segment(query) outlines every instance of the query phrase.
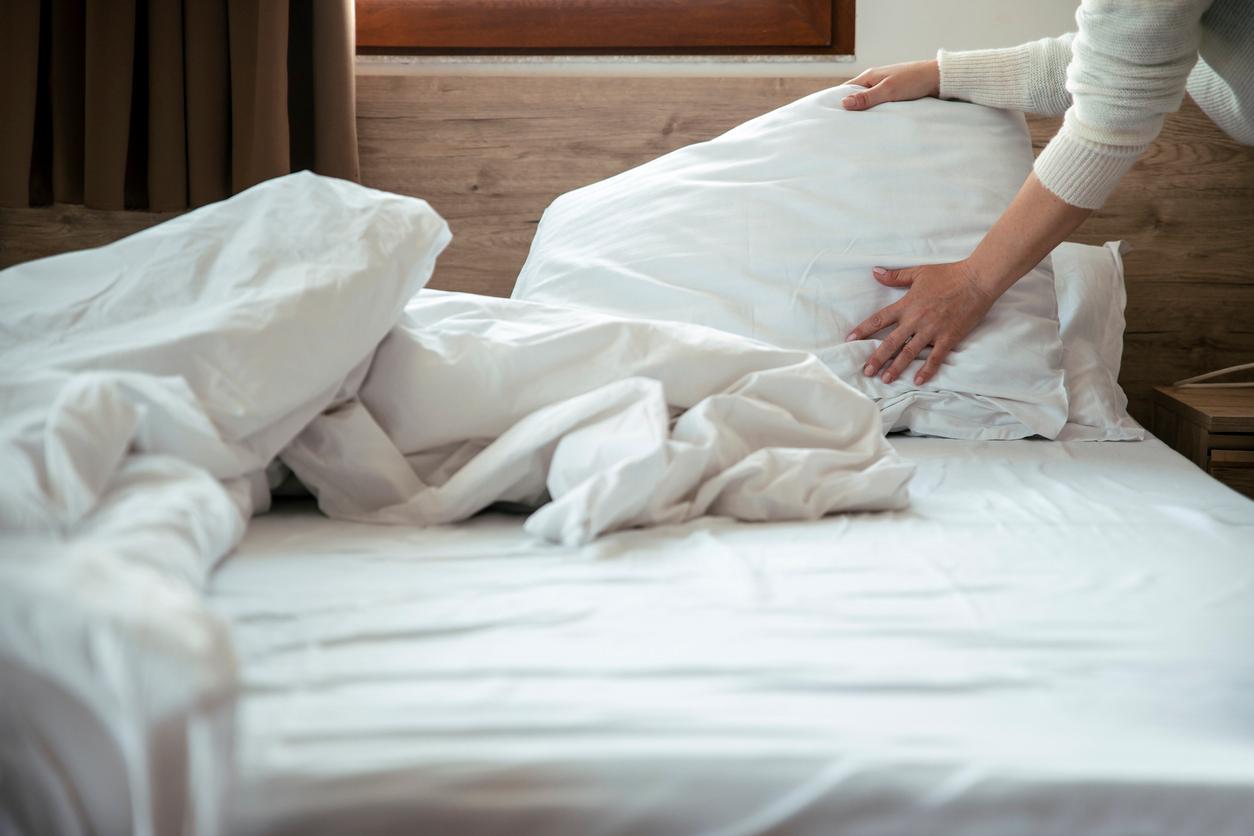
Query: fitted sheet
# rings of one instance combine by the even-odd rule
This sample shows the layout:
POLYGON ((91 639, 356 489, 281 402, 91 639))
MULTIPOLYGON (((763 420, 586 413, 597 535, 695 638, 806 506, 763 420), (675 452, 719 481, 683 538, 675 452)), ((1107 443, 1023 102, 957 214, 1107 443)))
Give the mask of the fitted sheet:
POLYGON ((368 526, 322 519, 305 507, 284 507, 254 521, 243 544, 213 578, 211 604, 231 622, 242 672, 233 828, 239 833, 701 833, 1224 834, 1248 833, 1254 817, 1254 504, 1207 477, 1157 440, 1119 443, 978 442, 898 437, 892 444, 919 465, 908 511, 836 516, 810 523, 739 524, 719 519, 615 534, 578 548, 547 544, 522 533, 521 517, 490 513, 458 526, 422 530, 368 526))

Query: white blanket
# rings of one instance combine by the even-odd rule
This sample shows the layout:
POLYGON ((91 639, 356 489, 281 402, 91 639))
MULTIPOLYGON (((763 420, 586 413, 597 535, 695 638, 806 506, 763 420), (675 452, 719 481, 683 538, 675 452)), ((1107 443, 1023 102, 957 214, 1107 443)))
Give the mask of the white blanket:
POLYGON ((225 744, 237 674, 226 627, 207 610, 199 592, 212 566, 240 541, 249 515, 269 503, 263 470, 285 444, 330 403, 394 324, 405 302, 425 283, 450 234, 442 219, 424 203, 305 173, 276 180, 103 248, 46 259, 0 272, 0 671, 0 810, 21 810, 32 832, 77 832, 74 822, 89 823, 86 832, 143 834, 161 832, 212 832, 217 809, 194 809, 189 783, 214 781, 214 748, 225 744))
POLYGON ((319 496, 323 512, 340 519, 427 525, 461 520, 497 501, 541 507, 526 522, 529 533, 574 545, 616 528, 679 522, 710 513, 748 520, 813 519, 835 511, 903 508, 910 466, 893 454, 881 435, 874 403, 840 381, 809 353, 779 350, 710 329, 663 322, 641 322, 513 300, 425 291, 409 303, 403 320, 378 349, 358 398, 314 419, 281 456, 319 496))
POLYGON ((1 791, 77 798, 40 827, 56 833, 78 815, 103 832, 214 830, 214 810, 190 808, 189 780, 215 780, 201 758, 165 753, 173 738, 179 752, 201 751, 229 707, 236 674, 227 634, 198 597, 206 573, 241 539, 248 517, 269 504, 265 471, 280 453, 333 516, 384 522, 430 524, 459 520, 499 500, 539 507, 527 527, 545 538, 577 544, 610 529, 722 514, 753 520, 811 518, 831 512, 902 507, 911 469, 884 443, 875 406, 808 356, 705 330, 634 322, 505 300, 418 292, 450 237, 443 221, 423 202, 302 173, 279 179, 101 249, 18 266, 0 277, 0 658, 28 675, 0 712, 0 759, 33 776, 28 759, 42 757, 43 787, 9 783, 1 791), (116 773, 129 802, 76 784, 72 741, 55 739, 54 691, 82 706, 116 751, 116 773))

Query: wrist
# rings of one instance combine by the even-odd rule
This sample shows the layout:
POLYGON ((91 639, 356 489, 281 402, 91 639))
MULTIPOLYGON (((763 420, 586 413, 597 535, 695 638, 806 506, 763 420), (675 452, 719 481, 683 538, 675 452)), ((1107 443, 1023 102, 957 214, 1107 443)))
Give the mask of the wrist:
POLYGON ((1006 273, 984 259, 978 258, 978 252, 959 263, 959 268, 967 278, 973 288, 990 303, 995 300, 1014 282, 1015 278, 1007 278, 1006 273))

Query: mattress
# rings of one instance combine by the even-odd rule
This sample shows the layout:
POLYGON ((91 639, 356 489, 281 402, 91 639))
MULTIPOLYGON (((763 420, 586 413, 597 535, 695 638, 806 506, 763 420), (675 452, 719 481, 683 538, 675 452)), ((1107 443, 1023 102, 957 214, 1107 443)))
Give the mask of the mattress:
POLYGON ((969 442, 904 437, 893 444, 919 465, 908 511, 836 516, 812 523, 753 525, 710 519, 675 527, 621 532, 577 549, 550 545, 524 535, 520 517, 488 513, 459 526, 418 530, 334 522, 297 503, 255 520, 243 545, 214 576, 211 603, 232 625, 242 670, 232 827, 238 833, 830 833, 857 834, 1249 834, 1254 820, 1254 504, 1206 476, 1160 443, 969 442))

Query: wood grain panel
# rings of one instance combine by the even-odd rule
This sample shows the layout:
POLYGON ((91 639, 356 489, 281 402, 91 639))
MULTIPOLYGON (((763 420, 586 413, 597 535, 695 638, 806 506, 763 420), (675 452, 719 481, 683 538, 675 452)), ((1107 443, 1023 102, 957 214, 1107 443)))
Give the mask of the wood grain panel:
POLYGON ((1237 491, 1254 500, 1254 452, 1242 451, 1217 451, 1212 451, 1210 463, 1207 469, 1212 476, 1237 491))
POLYGON ((1126 258, 1128 300, 1123 359, 1120 382, 1129 396, 1129 412, 1148 425, 1150 413, 1150 394, 1153 386, 1167 384, 1198 373, 1249 361, 1254 355, 1254 264, 1250 265, 1245 284, 1232 279, 1216 282, 1204 277, 1193 278, 1186 272, 1170 274, 1171 278, 1160 278, 1162 271, 1154 268, 1154 262, 1133 250, 1126 258))
MULTIPOLYGON (((542 210, 560 193, 611 175, 692 142, 708 139, 755 115, 834 83, 831 79, 782 78, 428 77, 373 75, 358 78, 358 123, 363 180, 375 187, 424 197, 449 220, 456 238, 439 263, 432 286, 506 296, 525 257, 542 210)), ((1127 241, 1128 322, 1122 378, 1134 417, 1150 423, 1150 386, 1254 358, 1254 151, 1228 141, 1192 103, 1170 118, 1162 135, 1108 203, 1073 236, 1087 244, 1119 239, 1127 241)), ((0 266, 68 249, 99 244, 151 224, 155 216, 133 213, 95 213, 77 206, 51 209, 0 210, 0 266)), ((1041 148, 1056 129, 1056 120, 1030 120, 1035 144, 1041 148)))
POLYGON ((539 50, 568 48, 621 49, 689 47, 830 47, 832 39, 832 0, 711 0, 695 3, 678 0, 357 0, 357 44, 366 47, 402 47, 436 49, 539 50))
POLYGON ((176 216, 178 212, 154 212, 95 210, 79 205, 58 204, 54 206, 26 208, 0 208, 0 269, 22 262, 70 251, 102 246, 176 216))

